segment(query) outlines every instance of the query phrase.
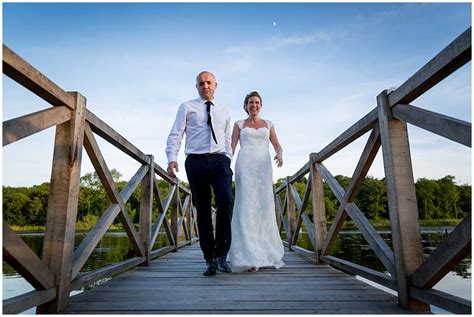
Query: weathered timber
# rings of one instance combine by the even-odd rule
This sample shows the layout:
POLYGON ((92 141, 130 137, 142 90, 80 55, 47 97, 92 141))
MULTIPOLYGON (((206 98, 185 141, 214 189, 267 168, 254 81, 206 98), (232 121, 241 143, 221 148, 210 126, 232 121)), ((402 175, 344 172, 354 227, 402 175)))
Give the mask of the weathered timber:
POLYGON ((411 276, 413 286, 421 288, 430 288, 434 286, 462 260, 471 253, 471 214, 469 214, 450 234, 411 276))
POLYGON ((351 262, 336 257, 330 256, 321 256, 321 260, 331 265, 332 266, 342 270, 351 274, 358 275, 374 282, 394 290, 396 290, 396 284, 389 275, 373 270, 351 262))
POLYGON ((128 213, 126 206, 119 193, 114 181, 111 173, 104 159, 90 127, 87 122, 84 135, 84 145, 96 172, 105 190, 113 204, 117 204, 120 209, 119 218, 134 248, 137 255, 141 256, 145 255, 145 249, 133 225, 133 221, 128 213))
MULTIPOLYGON (((160 228, 162 222, 164 224, 166 233, 169 241, 172 245, 176 245, 176 240, 172 230, 170 224, 166 221, 161 222, 161 220, 156 224, 160 224, 155 226, 156 228, 154 232, 153 237, 156 240, 155 235, 157 236, 159 228, 160 228)), ((171 215, 171 212, 172 208, 170 208, 171 205, 175 197, 175 193, 177 189, 177 185, 175 184, 169 190, 167 198, 165 199, 165 203, 163 207, 164 212, 165 216, 169 211, 171 215)))
POLYGON ((340 150, 348 145, 373 128, 374 124, 376 124, 377 116, 377 107, 370 111, 370 112, 340 135, 333 141, 323 149, 317 153, 312 153, 310 157, 312 162, 321 162, 325 160, 340 150))
MULTIPOLYGON (((283 213, 283 205, 281 201, 281 199, 278 194, 274 194, 275 206, 276 218, 278 225, 279 230, 281 233, 282 227, 283 226, 284 226, 283 222, 284 218, 283 213)), ((285 231, 287 230, 285 227, 285 231)))
POLYGON ((152 250, 150 253, 150 258, 153 259, 159 257, 172 251, 175 250, 174 244, 170 246, 166 246, 161 248, 157 250, 152 250))
POLYGON ((139 211, 140 215, 139 220, 139 234, 140 240, 145 250, 146 261, 146 265, 149 265, 150 260, 150 256, 149 254, 152 248, 151 242, 152 218, 151 220, 153 202, 154 172, 153 168, 154 162, 154 157, 151 155, 149 155, 150 164, 146 176, 141 180, 140 197, 140 209, 139 211))
POLYGON ((3 259, 9 264, 28 281, 31 285, 37 289, 46 289, 54 287, 54 274, 49 269, 28 246, 9 226, 6 222, 3 222, 3 259))
POLYGON ((165 200, 165 204, 163 205, 163 209, 165 213, 167 213, 170 206, 176 190, 177 188, 177 186, 176 185, 172 185, 165 200))
MULTIPOLYGON (((312 161, 309 180, 312 184, 311 186, 312 190, 312 199, 313 215, 315 234, 315 250, 318 255, 322 255, 323 243, 327 234, 327 230, 326 215, 324 199, 324 193, 322 177, 316 169, 312 161)), ((319 256, 316 256, 316 263, 319 264, 320 263, 319 256)))
POLYGON ((411 105, 397 104, 392 109, 392 113, 394 118, 410 123, 423 129, 429 131, 466 146, 471 147, 471 131, 472 127, 471 123, 444 115, 423 109, 411 105))
POLYGON ((317 164, 317 169, 323 176, 329 186, 341 204, 346 204, 344 208, 373 250, 382 263, 391 274, 395 276, 394 256, 392 251, 385 242, 380 235, 374 228, 360 210, 354 203, 346 203, 344 200, 345 193, 343 188, 326 168, 323 164, 317 164))
POLYGON ((296 253, 306 257, 315 261, 316 257, 317 257, 317 253, 313 251, 309 251, 309 250, 303 248, 296 245, 291 245, 291 251, 293 251, 296 253))
POLYGON ((191 240, 191 232, 189 226, 189 218, 187 217, 191 217, 191 215, 189 211, 190 209, 190 196, 186 194, 185 200, 181 208, 180 208, 182 212, 181 216, 179 220, 179 227, 183 226, 183 230, 185 235, 186 240, 191 240))
POLYGON ((103 157, 99 147, 91 129, 89 124, 86 123, 84 134, 84 147, 99 178, 109 199, 110 199, 113 204, 119 204, 119 201, 121 201, 120 196, 117 189, 111 173, 103 157))
POLYGON ((50 192, 48 200, 47 217, 42 260, 55 275, 55 286, 57 290, 57 297, 49 303, 41 305, 38 309, 38 313, 59 312, 68 303, 71 277, 72 259, 75 237, 75 226, 79 193, 80 171, 82 156, 82 143, 85 123, 84 112, 86 101, 84 97, 78 93, 70 93, 75 103, 74 112, 70 121, 57 125, 56 130, 50 186, 50 192), (70 145, 73 139, 77 139, 77 155, 75 160, 71 161, 71 157, 75 157, 71 154, 72 149, 70 145))
POLYGON ((75 98, 63 90, 53 82, 18 55, 3 44, 3 73, 12 79, 54 106, 66 106, 71 109, 75 109, 75 98))
POLYGON ((287 213, 288 229, 287 234, 288 242, 290 246, 293 244, 294 238, 297 234, 296 229, 297 225, 296 212, 296 203, 292 193, 290 189, 291 184, 289 181, 289 177, 287 177, 287 181, 286 183, 287 187, 286 191, 287 213))
POLYGON ((403 314, 410 313, 397 305, 396 297, 325 265, 314 266, 314 261, 301 256, 294 252, 285 252, 284 260, 285 266, 278 270, 261 268, 257 273, 238 273, 226 274, 218 272, 215 277, 209 278, 202 276, 204 265, 201 252, 197 245, 183 247, 179 252, 172 252, 151 262, 150 266, 138 268, 111 279, 103 284, 72 297, 69 305, 63 313, 96 314, 111 312, 115 314, 156 313, 173 314, 177 312, 195 313, 208 312, 215 314, 233 314, 236 310, 245 314, 286 313, 290 310, 294 313, 309 311, 316 314, 323 314, 328 312, 357 314, 362 313, 387 314, 392 313, 403 314), (176 293, 186 300, 176 300, 176 293))
POLYGON ((68 121, 71 117, 71 110, 64 106, 59 106, 46 109, 33 113, 19 117, 3 122, 3 146, 10 144, 32 135, 46 129, 68 121))
MULTIPOLYGON (((171 184, 172 184, 176 183, 177 179, 178 178, 173 178, 169 176, 165 170, 155 163, 154 166, 155 173, 156 173, 166 181, 171 184)), ((191 193, 190 189, 184 186, 183 185, 180 181, 179 184, 178 183, 180 189, 188 194, 192 194, 191 193)))
POLYGON ((336 240, 338 234, 343 226, 344 222, 348 215, 345 209, 347 203, 341 203, 339 206, 337 211, 333 219, 327 235, 323 241, 323 245, 321 251, 321 255, 327 255, 330 248, 336 240))
POLYGON ((174 244, 177 249, 178 247, 178 218, 180 206, 179 185, 177 184, 175 185, 174 186, 175 190, 170 203, 170 222, 171 236, 173 236, 174 240, 174 244))
POLYGON ((421 289, 411 286, 410 289, 410 294, 412 297, 424 302, 432 304, 455 314, 472 314, 471 301, 452 295, 433 289, 421 289))
MULTIPOLYGON (((72 270, 73 276, 76 276, 89 257, 92 252, 114 220, 120 212, 120 208, 118 204, 111 204, 101 216, 97 222, 77 248, 74 253, 72 270)), ((128 184, 123 188, 120 194, 123 201, 127 201, 145 175, 148 169, 146 165, 143 165, 132 178, 128 184)))
POLYGON ((298 211, 302 211, 303 205, 303 204, 297 190, 296 189, 293 185, 293 184, 290 183, 289 185, 289 189, 295 204, 296 208, 298 211))
POLYGON ((11 298, 3 300, 3 305, 2 314, 17 314, 29 309, 43 304, 53 300, 56 296, 56 288, 52 288, 44 290, 37 290, 33 291, 11 298))
POLYGON ((353 202, 359 192, 365 178, 376 156, 381 144, 379 130, 378 126, 374 126, 374 128, 366 144, 353 174, 345 195, 344 200, 349 203, 353 202))
POLYGON ((293 237, 292 238, 292 245, 295 245, 297 241, 301 226, 302 219, 301 216, 303 212, 304 214, 303 206, 302 202, 297 191, 292 184, 289 184, 289 188, 291 192, 291 194, 294 199, 296 208, 295 213, 297 214, 296 217, 296 225, 293 237))
MULTIPOLYGON (((309 238, 314 250, 317 250, 315 232, 315 228, 313 223, 306 212, 303 212, 301 215, 301 219, 302 219, 305 225, 309 238)), ((293 244, 296 244, 296 240, 295 243, 293 244)))
POLYGON ((134 257, 102 268, 95 270, 91 272, 81 273, 76 276, 71 285, 71 289, 78 290, 82 288, 90 285, 100 280, 126 271, 142 263, 146 262, 146 257, 134 257))
POLYGON ((153 246, 158 236, 159 232, 164 220, 166 219, 166 213, 159 213, 157 219, 157 221, 153 224, 151 228, 150 245, 153 246))
POLYGON ((97 134, 110 143, 137 161, 142 164, 149 164, 149 159, 145 154, 126 139, 107 124, 94 114, 87 109, 86 118, 90 125, 93 132, 97 134))
POLYGON ((160 213, 164 213, 163 205, 163 201, 162 200, 161 195, 155 174, 156 173, 152 173, 153 181, 153 197, 156 199, 158 210, 160 213))
POLYGON ((328 234, 324 242, 322 249, 322 254, 325 255, 335 240, 337 235, 341 229, 344 221, 347 215, 345 208, 347 203, 350 203, 354 201, 358 193, 368 171, 380 147, 380 143, 379 130, 377 126, 375 126, 368 140, 361 156, 352 177, 347 190, 344 195, 333 221, 328 234))
POLYGON ((471 28, 469 28, 432 59, 412 76, 395 90, 388 95, 387 107, 392 107, 398 104, 408 104, 424 93, 458 69, 471 60, 471 28))
POLYGON ((405 122, 395 119, 391 116, 387 92, 383 91, 377 97, 380 131, 386 180, 388 204, 396 271, 398 298, 401 306, 412 311, 429 311, 428 305, 409 297, 409 288, 410 282, 408 278, 423 262, 422 248, 417 204, 409 144, 407 126, 405 122))
MULTIPOLYGON (((311 162, 309 161, 293 175, 288 178, 288 182, 291 184, 292 184, 297 181, 302 177, 309 173, 311 164, 311 162)), ((278 188, 274 189, 274 192, 277 193, 281 191, 286 188, 286 183, 282 183, 278 188)))

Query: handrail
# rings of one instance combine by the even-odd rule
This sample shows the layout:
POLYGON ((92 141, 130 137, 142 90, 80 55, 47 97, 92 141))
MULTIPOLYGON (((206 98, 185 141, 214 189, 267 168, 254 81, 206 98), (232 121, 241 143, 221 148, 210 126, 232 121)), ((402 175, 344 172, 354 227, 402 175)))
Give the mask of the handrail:
POLYGON ((471 60, 471 27, 438 54, 397 89, 390 93, 383 91, 377 98, 378 106, 350 127, 319 152, 311 154, 308 162, 282 184, 274 190, 277 216, 280 230, 284 230, 287 237, 285 244, 289 249, 314 258, 317 263, 326 263, 345 271, 362 276, 374 282, 397 291, 400 306, 415 311, 429 311, 429 303, 455 313, 471 313, 471 301, 432 289, 453 267, 470 254, 471 236, 471 216, 466 217, 434 252, 425 261, 421 256, 421 239, 408 140, 407 122, 465 146, 471 147, 471 123, 413 106, 411 102, 471 60), (382 147, 389 207, 393 252, 387 245, 354 202, 363 181, 377 153, 382 147), (360 231, 384 266, 389 274, 383 273, 328 255, 329 249, 334 242, 348 215, 360 231), (325 160, 371 130, 370 134, 346 192, 323 164, 325 160), (326 215, 322 190, 323 179, 340 203, 329 230, 326 226, 326 215), (313 222, 292 183, 306 180, 306 190, 302 200, 306 203, 312 195, 313 222), (295 245, 303 222, 315 251, 309 251, 295 245), (281 198, 282 193, 286 199, 282 203, 281 198))
POLYGON ((17 313, 33 307, 40 313, 58 313, 67 305, 70 291, 84 287, 104 278, 143 264, 149 264, 150 260, 197 240, 197 228, 195 218, 195 209, 192 203, 191 192, 179 179, 169 177, 163 168, 154 162, 153 157, 144 153, 87 108, 85 98, 77 92, 66 92, 3 44, 3 70, 5 74, 55 107, 49 108, 3 122, 3 147, 51 127, 56 127, 56 136, 43 253, 41 260, 4 221, 3 228, 3 244, 4 260, 20 273, 36 290, 4 301, 4 313, 17 313), (73 250, 80 179, 79 175, 83 146, 86 151, 111 203, 77 248, 73 250), (135 257, 89 272, 81 273, 81 269, 112 223, 118 216, 135 251, 135 257), (99 136, 141 165, 125 187, 119 192, 94 135, 99 136), (138 232, 135 227, 126 206, 128 199, 141 184, 140 220, 138 232), (171 185, 167 199, 163 200, 157 182, 156 174, 171 185), (161 228, 165 229, 169 245, 153 250, 154 245, 161 228), (152 223, 151 213, 154 199, 158 208, 158 218, 152 223), (184 241, 177 241, 180 235, 184 236, 184 241))

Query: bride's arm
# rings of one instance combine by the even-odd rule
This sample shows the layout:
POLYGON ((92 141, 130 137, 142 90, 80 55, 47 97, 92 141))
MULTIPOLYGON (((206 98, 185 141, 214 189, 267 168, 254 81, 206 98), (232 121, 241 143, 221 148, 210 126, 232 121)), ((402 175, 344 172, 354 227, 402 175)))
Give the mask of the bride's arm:
POLYGON ((277 167, 281 167, 283 163, 283 158, 282 154, 283 150, 278 140, 274 126, 272 126, 270 130, 270 141, 272 144, 276 153, 274 160, 276 160, 277 166, 277 167))
POLYGON ((237 124, 235 122, 232 134, 231 141, 232 155, 234 155, 235 151, 240 135, 240 130, 237 124))

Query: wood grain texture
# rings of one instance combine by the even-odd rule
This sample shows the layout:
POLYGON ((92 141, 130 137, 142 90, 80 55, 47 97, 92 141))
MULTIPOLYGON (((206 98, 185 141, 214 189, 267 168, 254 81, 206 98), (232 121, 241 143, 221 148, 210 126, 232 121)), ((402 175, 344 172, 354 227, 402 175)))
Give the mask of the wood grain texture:
POLYGON ((13 143, 43 130, 68 121, 71 117, 71 110, 63 105, 42 110, 3 122, 3 146, 13 143))
POLYGON ((465 64, 471 60, 471 29, 470 27, 432 59, 388 96, 388 107, 392 107, 399 103, 404 104, 410 103, 417 98, 465 64))
POLYGON ((66 106, 71 109, 75 109, 75 98, 63 90, 39 71, 5 45, 3 45, 3 73, 12 79, 54 106, 66 106))
POLYGON ((47 211, 46 230, 44 239, 42 260, 55 275, 55 285, 57 289, 57 296, 55 300, 38 308, 38 313, 59 312, 68 302, 70 288, 72 265, 72 256, 74 251, 75 231, 79 193, 83 140, 85 120, 86 99, 78 92, 70 94, 75 103, 72 119, 56 126, 56 130, 52 169, 47 211), (70 145, 75 141, 75 149, 70 145), (76 150, 75 156, 71 153, 76 150))
POLYGON ((255 273, 218 273, 213 277, 203 277, 204 262, 198 245, 194 244, 168 254, 151 262, 149 267, 140 267, 118 276, 95 288, 71 297, 70 303, 63 313, 84 314, 202 314, 206 313, 219 314, 275 314, 300 313, 323 314, 334 313, 367 314, 405 314, 410 313, 398 306, 396 297, 326 265, 314 265, 313 262, 293 252, 286 252, 284 258, 285 266, 280 269, 262 269, 255 273))

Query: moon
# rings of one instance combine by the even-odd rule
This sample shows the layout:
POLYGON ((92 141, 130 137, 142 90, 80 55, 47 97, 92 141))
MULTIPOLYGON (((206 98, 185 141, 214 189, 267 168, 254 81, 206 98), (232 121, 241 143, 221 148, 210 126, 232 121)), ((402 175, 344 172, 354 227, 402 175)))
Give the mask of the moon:
POLYGON ((275 21, 272 22, 273 26, 276 26, 277 22, 275 21))

